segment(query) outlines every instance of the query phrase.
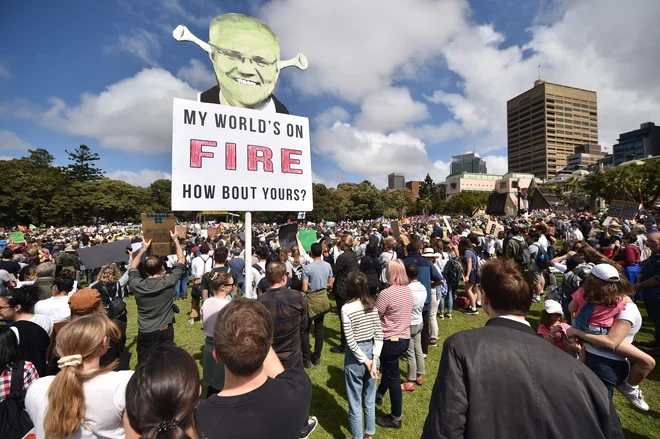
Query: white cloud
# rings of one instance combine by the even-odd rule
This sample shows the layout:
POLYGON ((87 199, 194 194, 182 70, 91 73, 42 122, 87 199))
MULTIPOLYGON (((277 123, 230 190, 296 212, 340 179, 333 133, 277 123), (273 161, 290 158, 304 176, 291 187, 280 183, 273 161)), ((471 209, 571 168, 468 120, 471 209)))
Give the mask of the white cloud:
POLYGON ((361 113, 356 116, 356 126, 362 129, 373 130, 378 130, 388 132, 398 130, 409 124, 427 119, 429 115, 426 104, 419 102, 413 100, 407 88, 402 88, 388 87, 366 97, 363 101, 361 107, 361 113))
POLYGON ((384 89, 392 84, 394 75, 414 79, 425 63, 436 60, 442 48, 466 23, 465 16, 468 9, 467 0, 406 0, 338 0, 322 2, 291 0, 274 0, 262 7, 258 15, 279 34, 283 54, 290 56, 298 52, 305 53, 309 60, 309 69, 296 75, 292 85, 307 94, 318 95, 329 93, 351 103, 360 103, 364 97, 384 89))
POLYGON ((17 136, 14 132, 5 130, 0 130, 0 150, 6 151, 9 150, 25 150, 35 148, 34 146, 29 143, 24 141, 17 136))
POLYGON ((167 179, 171 180, 171 174, 166 172, 156 170, 144 169, 138 173, 131 171, 117 171, 105 174, 107 178, 111 179, 124 181, 132 185, 146 187, 155 181, 161 179, 167 179))
POLYGON ((453 120, 449 120, 438 125, 433 125, 427 124, 419 126, 408 127, 406 130, 411 133, 433 144, 439 144, 448 140, 462 137, 465 134, 465 130, 459 124, 453 120))
POLYGON ((6 161, 15 159, 15 157, 5 156, 0 156, 0 161, 6 161))
POLYGON ((155 67, 159 65, 157 60, 161 53, 160 36, 146 30, 141 28, 137 29, 131 29, 129 34, 120 34, 117 43, 111 46, 105 46, 105 52, 114 54, 122 52, 132 55, 142 60, 150 66, 155 67))
POLYGON ((463 128, 474 137, 480 136, 490 148, 480 150, 495 149, 506 145, 506 101, 531 88, 536 77, 538 64, 542 66, 542 74, 548 81, 596 91, 598 95, 599 138, 603 147, 614 143, 619 133, 637 128, 640 123, 651 120, 660 113, 660 89, 655 72, 660 71, 660 57, 642 55, 657 53, 657 43, 660 39, 660 28, 652 23, 660 12, 660 2, 652 0, 641 0, 632 7, 626 3, 613 0, 585 0, 578 2, 555 2, 551 14, 557 21, 552 24, 530 28, 532 40, 524 46, 499 47, 506 37, 489 25, 468 27, 443 48, 448 68, 463 78, 461 94, 437 91, 428 100, 446 105, 463 128), (622 23, 637 23, 625 32, 617 31, 622 23))
MULTIPOLYGON (((214 86, 218 83, 214 73, 202 62, 194 58, 190 60, 189 64, 182 67, 177 72, 176 76, 194 87, 200 89, 205 90, 214 86)), ((207 64, 211 65, 210 60, 207 64)))
POLYGON ((488 174, 503 175, 508 172, 508 158, 505 156, 501 156, 489 155, 482 158, 486 161, 488 174))
POLYGON ((118 149, 130 152, 153 153, 165 153, 171 151, 172 117, 172 97, 196 100, 197 91, 162 68, 143 69, 134 76, 112 84, 99 94, 83 93, 79 104, 70 106, 60 99, 55 98, 51 99, 51 108, 43 114, 36 116, 41 123, 52 129, 72 135, 79 135, 99 139, 101 147, 118 149))
POLYGON ((351 116, 349 112, 343 108, 339 106, 334 106, 329 108, 323 112, 317 115, 314 119, 314 123, 318 126, 332 126, 336 122, 346 122, 350 120, 351 116))
POLYGON ((0 62, 0 79, 11 79, 12 76, 11 75, 7 67, 7 66, 0 62))

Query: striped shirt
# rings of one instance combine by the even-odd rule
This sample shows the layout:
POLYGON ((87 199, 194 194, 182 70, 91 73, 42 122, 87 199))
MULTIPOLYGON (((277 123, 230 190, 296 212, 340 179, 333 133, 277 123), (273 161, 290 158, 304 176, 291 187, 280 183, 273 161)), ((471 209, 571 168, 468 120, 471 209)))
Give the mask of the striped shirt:
POLYGON ((380 292, 376 304, 380 317, 381 324, 385 341, 394 338, 410 339, 410 333, 411 317, 413 305, 413 296, 409 286, 392 286, 380 292))
POLYGON ((370 360, 358 346, 358 342, 369 341, 374 340, 373 353, 374 356, 380 356, 383 343, 383 334, 377 308, 374 308, 370 311, 364 311, 361 301, 357 300, 343 305, 341 312, 342 316, 342 323, 346 339, 347 346, 359 361, 363 364, 366 360, 370 360))

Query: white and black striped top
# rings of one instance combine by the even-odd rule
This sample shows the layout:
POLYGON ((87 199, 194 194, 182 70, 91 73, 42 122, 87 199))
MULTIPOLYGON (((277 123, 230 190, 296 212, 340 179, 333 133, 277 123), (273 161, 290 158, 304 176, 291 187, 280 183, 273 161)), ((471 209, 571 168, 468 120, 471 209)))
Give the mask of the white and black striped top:
POLYGON ((380 322, 378 311, 375 307, 370 311, 365 312, 360 301, 356 300, 348 303, 343 306, 341 311, 342 315, 342 323, 346 339, 347 346, 359 361, 363 364, 366 360, 370 360, 358 346, 358 342, 373 340, 374 344, 373 349, 373 355, 380 356, 383 343, 383 333, 380 322))

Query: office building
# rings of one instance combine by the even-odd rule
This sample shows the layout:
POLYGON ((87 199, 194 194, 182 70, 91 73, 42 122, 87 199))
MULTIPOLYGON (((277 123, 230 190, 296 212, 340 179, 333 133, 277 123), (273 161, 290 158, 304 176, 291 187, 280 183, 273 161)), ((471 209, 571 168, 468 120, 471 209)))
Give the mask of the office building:
POLYGON ((472 173, 487 174, 487 169, 486 162, 474 153, 469 153, 451 157, 451 174, 468 173, 472 173))
POLYGON ((507 106, 508 172, 530 173, 540 178, 546 179, 555 175, 556 171, 568 166, 568 156, 574 153, 574 148, 579 145, 598 143, 597 96, 595 92, 556 84, 548 83, 543 79, 537 79, 533 88, 508 101, 507 106))
POLYGON ((613 165, 617 166, 627 161, 634 160, 639 160, 654 156, 660 155, 660 127, 651 122, 641 124, 640 129, 625 133, 619 135, 618 143, 613 146, 613 165))
POLYGON ((586 144, 584 145, 576 146, 573 154, 569 155, 567 158, 567 165, 564 169, 568 171, 574 171, 580 169, 584 169, 597 166, 599 160, 600 160, 608 154, 602 150, 600 145, 596 144, 586 144))
POLYGON ((420 181, 408 181, 406 184, 406 188, 410 189, 417 198, 419 198, 419 195, 420 181))
POLYGON ((388 175, 388 189, 391 190, 397 190, 401 189, 405 187, 405 175, 401 173, 393 173, 388 175))

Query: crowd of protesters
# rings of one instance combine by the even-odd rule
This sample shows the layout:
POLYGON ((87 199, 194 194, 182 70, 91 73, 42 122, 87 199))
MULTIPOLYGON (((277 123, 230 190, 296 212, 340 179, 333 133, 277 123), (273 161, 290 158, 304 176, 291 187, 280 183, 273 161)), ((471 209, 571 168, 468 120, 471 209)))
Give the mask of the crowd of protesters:
POLYGON ((317 231, 318 240, 306 249, 299 239, 280 243, 277 225, 255 225, 252 254, 246 254, 240 226, 224 224, 212 238, 196 224, 190 224, 186 236, 171 235, 176 253, 165 257, 150 256, 151 242, 120 226, 28 230, 20 245, 0 235, 0 368, 0 404, 25 391, 25 411, 16 412, 39 438, 96 437, 309 437, 320 421, 309 413, 313 389, 305 369, 323 366, 324 318, 332 309, 328 294, 334 296, 340 327, 339 343, 328 352, 343 354, 349 425, 352 438, 371 438, 380 428, 401 428, 404 417, 403 394, 423 384, 429 347, 438 346, 440 323, 460 312, 470 317, 484 312, 491 318, 485 328, 458 333, 446 340, 423 437, 509 437, 529 429, 529 437, 620 437, 621 426, 611 399, 616 388, 639 410, 649 410, 639 385, 655 366, 654 357, 660 354, 660 237, 654 216, 644 215, 632 221, 585 214, 562 215, 542 212, 521 218, 455 217, 408 218, 395 223, 383 220, 303 225, 317 231), (189 325, 201 324, 202 379, 190 354, 174 346, 174 324, 180 300, 191 300, 189 325), (126 261, 89 270, 80 263, 75 250, 123 239, 134 246, 126 261), (534 404, 552 404, 551 391, 560 381, 572 403, 563 405, 567 417, 584 417, 589 423, 559 423, 540 409, 529 414, 529 423, 514 434, 511 430, 534 404), (632 343, 643 322, 638 304, 643 303, 655 329, 653 343, 632 343), (126 332, 129 321, 137 321, 137 370, 130 371, 126 332), (535 332, 524 318, 533 302, 544 302, 540 322, 535 332), (511 400, 519 401, 508 422, 488 406, 506 403, 511 400), (392 413, 376 419, 375 408, 389 392, 392 413), (127 315, 125 299, 133 294, 138 315, 127 315), (399 360, 407 362, 407 380, 400 381, 399 360), (251 270, 251 284, 245 284, 245 270, 251 270))

